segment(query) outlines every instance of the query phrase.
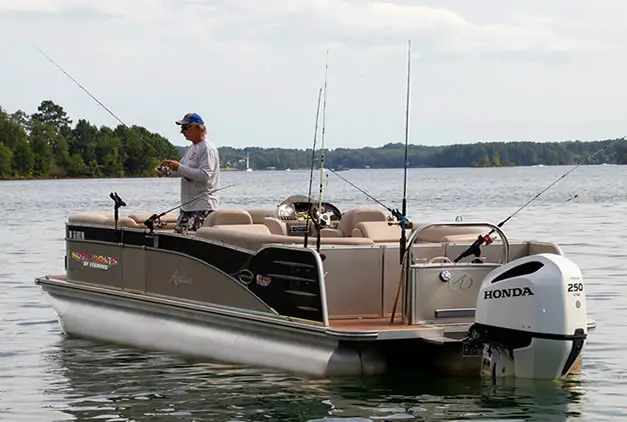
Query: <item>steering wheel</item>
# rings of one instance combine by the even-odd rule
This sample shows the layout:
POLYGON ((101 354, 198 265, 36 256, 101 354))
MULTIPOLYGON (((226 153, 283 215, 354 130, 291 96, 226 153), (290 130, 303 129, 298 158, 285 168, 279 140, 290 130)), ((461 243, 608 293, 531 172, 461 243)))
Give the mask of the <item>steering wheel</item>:
POLYGON ((329 203, 322 203, 322 206, 317 205, 319 204, 312 203, 309 209, 309 217, 316 223, 320 222, 320 227, 327 227, 331 226, 333 221, 338 221, 342 219, 342 214, 340 210, 335 206, 329 203))

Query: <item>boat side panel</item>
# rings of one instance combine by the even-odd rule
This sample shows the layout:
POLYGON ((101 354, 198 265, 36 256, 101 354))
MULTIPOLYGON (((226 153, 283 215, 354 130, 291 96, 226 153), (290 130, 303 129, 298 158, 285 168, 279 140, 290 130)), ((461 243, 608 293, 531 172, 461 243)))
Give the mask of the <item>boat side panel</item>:
MULTIPOLYGON (((96 251, 115 249, 119 256, 121 246, 163 251, 163 256, 178 256, 198 263, 203 262, 208 264, 202 271, 214 271, 224 283, 224 274, 232 276, 229 292, 219 296, 210 295, 212 300, 205 296, 200 299, 196 293, 184 292, 186 281, 185 266, 177 263, 162 265, 160 260, 145 262, 146 282, 150 284, 149 291, 165 295, 177 292, 175 296, 209 301, 220 305, 214 300, 225 300, 229 303, 249 303, 248 309, 259 309, 260 303, 253 295, 263 302, 263 311, 273 310, 281 315, 325 323, 326 317, 320 283, 321 273, 314 251, 304 248, 266 247, 254 253, 234 247, 197 238, 159 232, 152 234, 134 229, 117 230, 107 227, 67 225, 67 237, 84 240, 96 251), (253 293, 246 296, 242 290, 242 297, 235 299, 232 293, 234 288, 240 284, 253 293), (152 268, 161 269, 153 273, 152 268)), ((124 288, 124 284, 119 275, 115 283, 107 282, 105 277, 93 277, 88 273, 82 272, 72 279, 124 288)), ((195 269, 193 279, 199 280, 208 277, 199 275, 201 270, 195 269)))
POLYGON ((254 255, 246 269, 240 273, 240 280, 245 283, 251 291, 280 314, 297 318, 324 323, 326 318, 320 282, 321 278, 321 269, 316 258, 316 252, 307 248, 299 248, 276 246, 262 248, 254 255))
POLYGON ((553 243, 549 242, 530 241, 528 245, 529 249, 528 255, 532 255, 544 253, 550 253, 560 255, 564 255, 559 247, 559 246, 553 243))
POLYGON ((325 280, 325 286, 327 297, 329 318, 364 316, 378 317, 381 312, 382 263, 383 257, 382 248, 356 247, 325 248, 326 259, 324 263, 324 268, 327 273, 325 280))
POLYGON ((156 247, 161 250, 177 252, 191 256, 219 269, 228 274, 234 274, 247 264, 251 256, 250 252, 226 245, 214 243, 197 237, 189 236, 185 237, 167 233, 159 233, 156 247))
MULTIPOLYGON (((385 245, 383 255, 382 298, 382 315, 390 315, 392 312, 401 280, 400 249, 398 245, 385 245)), ((436 243, 416 243, 412 249, 414 260, 416 262, 423 262, 439 256, 443 256, 443 248, 442 244, 436 243)), ((400 313, 403 301, 403 293, 401 288, 395 310, 397 316, 400 313)))
POLYGON ((144 231, 124 229, 116 230, 110 227, 98 227, 75 225, 67 225, 66 236, 67 240, 83 240, 117 244, 121 243, 126 246, 153 247, 166 251, 178 252, 194 257, 227 273, 232 273, 243 267, 250 258, 251 253, 226 245, 221 245, 202 240, 198 238, 181 236, 170 233, 158 232, 152 235, 144 231))
POLYGON ((146 257, 145 250, 140 248, 124 247, 122 250, 122 261, 123 285, 124 289, 133 291, 142 292, 146 292, 146 257))
POLYGON ((165 252, 160 250, 148 249, 146 255, 146 292, 150 293, 173 297, 205 302, 220 305, 261 312, 272 312, 271 308, 265 304, 239 281, 221 271, 198 260, 177 253, 165 252))
POLYGON ((123 252, 121 246, 117 244, 96 243, 68 240, 66 249, 67 271, 68 280, 89 282, 119 288, 124 288, 123 273, 123 268, 121 261, 123 252))

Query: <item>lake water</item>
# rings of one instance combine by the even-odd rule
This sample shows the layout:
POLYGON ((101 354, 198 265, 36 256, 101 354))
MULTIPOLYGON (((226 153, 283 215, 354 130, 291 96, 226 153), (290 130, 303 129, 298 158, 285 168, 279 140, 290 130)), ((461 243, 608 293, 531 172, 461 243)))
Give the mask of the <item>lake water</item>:
MULTIPOLYGON (((62 336, 55 314, 32 281, 36 276, 64 271, 64 222, 71 211, 111 209, 110 192, 116 191, 128 204, 123 213, 164 211, 179 204, 178 180, 150 179, 77 180, 0 182, 0 209, 4 218, 0 231, 0 421, 65 421, 69 420, 148 421, 374 421, 403 419, 422 421, 480 420, 484 421, 563 420, 597 421, 621 419, 626 416, 627 372, 627 300, 627 230, 624 216, 627 211, 627 166, 584 166, 571 173, 503 226, 509 237, 556 241, 581 268, 585 277, 589 314, 598 324, 585 349, 581 372, 565 382, 518 382, 497 386, 478 379, 447 379, 415 374, 358 379, 312 380, 275 371, 221 364, 189 362, 177 356, 145 352, 62 336)), ((409 215, 416 221, 450 220, 460 215, 466 220, 501 221, 571 168, 567 167, 452 169, 409 169, 408 198, 409 215)), ((236 185, 221 192, 222 207, 273 206, 291 194, 307 194, 309 171, 284 172, 223 172, 222 183, 236 185)), ((354 170, 338 173, 392 208, 401 206, 403 170, 354 170)), ((323 198, 342 208, 374 202, 333 174, 329 175, 323 198)), ((315 198, 319 186, 314 180, 315 198)))

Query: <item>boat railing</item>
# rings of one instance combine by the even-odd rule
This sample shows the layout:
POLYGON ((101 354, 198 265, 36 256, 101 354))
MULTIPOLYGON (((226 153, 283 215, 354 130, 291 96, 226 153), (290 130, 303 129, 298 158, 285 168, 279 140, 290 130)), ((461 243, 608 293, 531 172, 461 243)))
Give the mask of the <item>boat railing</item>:
MULTIPOLYGON (((481 280, 491 271, 498 266, 509 262, 510 245, 505 233, 495 224, 488 222, 434 222, 421 225, 413 230, 407 242, 406 252, 404 265, 405 269, 403 295, 402 320, 408 324, 416 324, 422 321, 452 316, 467 317, 473 316, 476 299, 481 280), (502 245, 502 255, 499 263, 483 263, 483 261, 476 261, 479 257, 474 254, 475 258, 474 262, 456 262, 447 257, 442 256, 418 263, 414 261, 413 252, 413 247, 420 233, 434 227, 483 227, 492 231, 499 237, 502 245), (429 295, 429 300, 422 301, 421 294, 429 295)), ((484 239, 486 235, 478 235, 476 240, 484 239)))

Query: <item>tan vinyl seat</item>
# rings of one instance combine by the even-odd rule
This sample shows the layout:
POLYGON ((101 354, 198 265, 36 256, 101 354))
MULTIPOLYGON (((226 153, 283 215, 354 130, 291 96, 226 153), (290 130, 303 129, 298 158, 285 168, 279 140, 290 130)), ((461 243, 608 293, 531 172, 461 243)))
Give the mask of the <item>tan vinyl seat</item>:
MULTIPOLYGON (((481 227, 461 227, 432 226, 417 234, 416 239, 417 242, 437 243, 462 243, 473 242, 482 231, 481 227)), ((385 242, 393 242, 400 240, 401 230, 399 224, 390 225, 386 222, 373 221, 359 222, 353 230, 352 237, 367 237, 378 243, 385 242)), ((412 229, 407 229, 406 233, 407 239, 411 235, 412 229)), ((420 227, 419 223, 413 223, 414 228, 420 227)))
POLYGON ((268 228, 272 234, 283 235, 288 235, 287 230, 287 226, 285 222, 280 220, 275 217, 265 217, 262 221, 263 224, 268 227, 268 228))
MULTIPOLYGON (((421 242, 446 243, 452 243, 457 242, 461 243, 472 242, 477 239, 478 235, 482 234, 485 229, 484 227, 454 226, 432 226, 418 233, 416 237, 416 241, 421 242)), ((418 228, 419 224, 414 224, 414 228, 418 228)))
POLYGON ((262 224, 227 224, 225 225, 218 225, 210 226, 214 229, 224 229, 253 234, 270 235, 272 234, 270 230, 266 225, 262 224))
POLYGON ((273 209, 263 209, 259 208, 261 209, 246 209, 247 212, 251 215, 253 222, 253 224, 263 224, 266 217, 271 217, 275 216, 277 210, 273 209))
POLYGON ((113 217, 113 211, 92 211, 90 212, 77 212, 71 213, 68 219, 68 223, 71 224, 80 225, 84 224, 89 225, 95 224, 96 225, 105 225, 108 219, 113 217))
MULTIPOLYGON (((252 225, 231 225, 204 227, 200 228, 196 233, 197 237, 208 239, 251 250, 257 250, 263 246, 269 244, 304 245, 304 237, 298 236, 288 236, 271 234, 268 228, 264 225, 250 224, 252 225)), ((348 238, 336 237, 334 238, 321 238, 321 244, 328 245, 372 245, 375 243, 371 239, 363 238, 348 238)))
MULTIPOLYGON (((152 213, 138 213, 127 216, 132 219, 138 223, 141 224, 153 215, 152 213)), ((170 213, 160 217, 161 221, 169 223, 176 223, 180 214, 174 213, 170 213)))
MULTIPOLYGON (((122 227, 140 229, 144 229, 147 227, 142 223, 138 224, 136 221, 128 217, 124 217, 120 216, 117 223, 117 227, 120 228, 122 227)), ((105 225, 110 226, 115 226, 115 220, 113 216, 111 216, 105 221, 105 225)))
POLYGON ((353 230, 360 222, 371 222, 375 221, 382 222, 387 222, 387 215, 380 208, 366 207, 360 207, 358 208, 351 209, 344 213, 340 221, 337 229, 324 228, 320 230, 321 237, 353 237, 353 230))
MULTIPOLYGON (((155 230, 157 228, 165 230, 174 229, 178 220, 179 214, 175 213, 170 213, 159 218, 162 224, 160 227, 155 226, 155 230)), ((129 215, 129 218, 135 221, 139 226, 145 227, 143 223, 154 214, 148 213, 137 213, 135 214, 129 215)))
MULTIPOLYGON (((392 242, 397 242, 400 240, 401 232, 401 228, 399 224, 390 225, 387 221, 363 221, 356 224, 352 232, 352 237, 364 237, 372 239, 375 243, 392 242)), ((406 237, 409 238, 412 229, 406 229, 406 237)))
POLYGON ((248 211, 240 209, 218 209, 209 214, 202 227, 208 227, 218 225, 225 225, 246 224, 253 225, 253 219, 248 211))

